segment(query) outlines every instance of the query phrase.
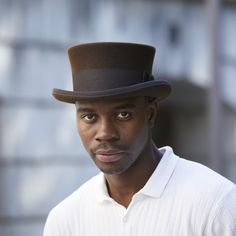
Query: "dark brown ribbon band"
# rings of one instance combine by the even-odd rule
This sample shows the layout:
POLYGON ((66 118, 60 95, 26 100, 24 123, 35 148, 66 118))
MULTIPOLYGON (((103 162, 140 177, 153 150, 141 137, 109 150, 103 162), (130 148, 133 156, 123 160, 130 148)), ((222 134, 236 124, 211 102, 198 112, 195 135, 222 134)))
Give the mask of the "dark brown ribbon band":
POLYGON ((74 91, 99 91, 112 89, 130 86, 136 84, 142 83, 147 81, 154 80, 153 76, 144 71, 137 71, 122 69, 89 69, 87 70, 80 70, 77 74, 73 75, 73 85, 74 91))

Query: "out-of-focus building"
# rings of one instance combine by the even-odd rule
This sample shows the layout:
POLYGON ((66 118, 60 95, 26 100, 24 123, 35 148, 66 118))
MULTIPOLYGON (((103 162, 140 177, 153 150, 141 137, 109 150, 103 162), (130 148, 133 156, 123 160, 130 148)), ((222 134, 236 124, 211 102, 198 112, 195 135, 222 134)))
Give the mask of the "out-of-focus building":
MULTIPOLYGON (((73 44, 100 41, 126 41, 156 45, 157 51, 154 73, 157 77, 171 81, 173 85, 173 92, 170 98, 161 104, 157 127, 153 135, 158 145, 172 145, 178 154, 188 159, 199 161, 211 167, 208 152, 209 146, 208 142, 209 128, 208 116, 209 104, 208 93, 211 82, 211 57, 209 49, 212 43, 209 37, 209 9, 207 9, 207 0, 171 1, 150 0, 146 1, 64 0, 54 1, 0 0, 0 236, 9 236, 42 235, 43 226, 49 210, 77 188, 97 171, 84 150, 76 131, 74 106, 57 102, 50 96, 53 87, 71 90, 72 86, 70 67, 67 57, 67 48, 73 44)), ((236 182, 236 95, 235 91, 236 83, 236 1, 231 0, 220 3, 219 25, 220 39, 219 65, 221 121, 221 150, 220 161, 222 174, 236 182)))

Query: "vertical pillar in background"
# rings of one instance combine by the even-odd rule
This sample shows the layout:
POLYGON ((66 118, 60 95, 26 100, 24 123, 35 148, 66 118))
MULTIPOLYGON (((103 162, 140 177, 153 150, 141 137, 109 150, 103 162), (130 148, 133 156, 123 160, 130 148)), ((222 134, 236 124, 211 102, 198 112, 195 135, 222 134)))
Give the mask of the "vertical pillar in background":
POLYGON ((220 49, 221 51, 220 42, 220 27, 221 29, 220 20, 220 14, 221 0, 206 0, 206 8, 208 23, 208 28, 207 32, 209 33, 208 37, 209 41, 209 56, 210 64, 209 62, 210 70, 210 78, 208 94, 208 105, 207 109, 208 113, 208 128, 209 130, 208 135, 209 143, 208 147, 209 163, 210 167, 219 172, 223 175, 223 164, 224 164, 222 160, 223 156, 223 142, 222 116, 222 100, 221 87, 220 58, 220 49))
MULTIPOLYGON (((0 93, 0 168, 1 166, 1 161, 2 155, 1 157, 2 153, 2 132, 3 134, 2 127, 2 119, 1 115, 2 109, 2 98, 0 93)), ((0 190, 1 192, 1 188, 0 190)))

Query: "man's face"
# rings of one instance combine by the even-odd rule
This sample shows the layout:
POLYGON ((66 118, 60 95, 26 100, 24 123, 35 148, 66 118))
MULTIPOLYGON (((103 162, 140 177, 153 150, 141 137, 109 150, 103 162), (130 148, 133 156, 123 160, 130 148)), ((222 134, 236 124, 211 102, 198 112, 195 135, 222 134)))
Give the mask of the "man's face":
POLYGON ((80 101, 76 103, 77 117, 77 128, 83 143, 86 149, 99 169, 106 174, 121 174, 128 170, 139 159, 145 157, 145 149, 150 141, 150 129, 154 122, 156 111, 156 105, 148 104, 144 97, 137 97, 135 98, 111 99, 92 101, 80 101))

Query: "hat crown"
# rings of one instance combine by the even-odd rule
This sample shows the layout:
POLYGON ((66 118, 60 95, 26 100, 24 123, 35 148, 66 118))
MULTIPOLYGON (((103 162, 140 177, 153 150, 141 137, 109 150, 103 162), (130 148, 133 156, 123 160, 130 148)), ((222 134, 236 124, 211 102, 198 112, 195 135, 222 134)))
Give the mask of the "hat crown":
POLYGON ((101 42, 97 43, 92 43, 76 45, 68 49, 68 53, 72 71, 73 83, 73 91, 69 91, 58 89, 53 89, 53 96, 57 99, 64 102, 74 103, 79 100, 84 99, 94 99, 117 98, 135 96, 148 96, 155 97, 158 101, 162 100, 169 95, 171 88, 169 83, 165 81, 154 80, 152 73, 152 69, 155 52, 155 48, 151 46, 143 44, 112 42, 101 42))
POLYGON ((123 69, 139 71, 146 72, 151 75, 155 52, 155 48, 151 46, 142 44, 126 43, 102 42, 100 43, 92 43, 77 45, 70 48, 68 50, 69 59, 71 64, 72 73, 73 75, 77 74, 79 70, 99 69, 100 68, 104 69, 108 68, 117 69, 123 69))

